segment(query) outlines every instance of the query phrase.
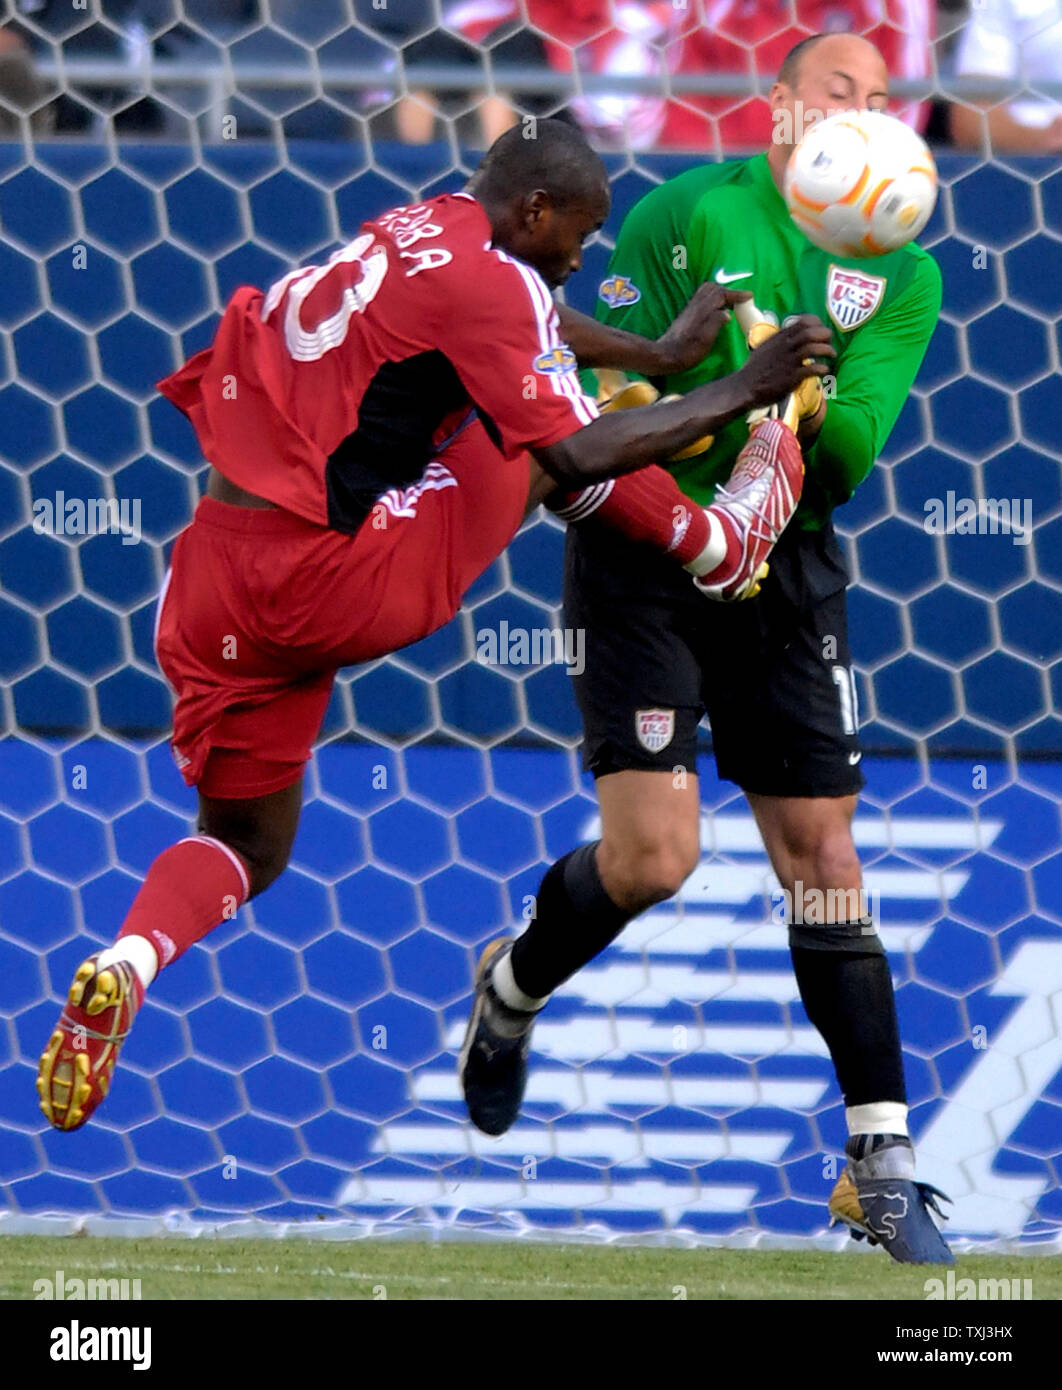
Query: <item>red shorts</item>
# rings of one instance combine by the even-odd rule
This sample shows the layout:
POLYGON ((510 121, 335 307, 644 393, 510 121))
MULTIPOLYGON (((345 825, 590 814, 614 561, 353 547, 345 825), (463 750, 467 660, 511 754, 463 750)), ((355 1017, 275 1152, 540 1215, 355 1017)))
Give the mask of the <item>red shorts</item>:
POLYGON ((176 693, 172 749, 185 781, 210 797, 233 799, 261 796, 292 784, 301 776, 327 707, 336 669, 377 658, 428 635, 455 615, 464 592, 503 550, 519 526, 528 499, 528 455, 506 461, 490 442, 478 420, 465 429, 430 468, 426 484, 392 492, 353 536, 327 529, 286 511, 242 508, 203 497, 188 528, 178 537, 159 605, 155 642, 159 664, 176 693))

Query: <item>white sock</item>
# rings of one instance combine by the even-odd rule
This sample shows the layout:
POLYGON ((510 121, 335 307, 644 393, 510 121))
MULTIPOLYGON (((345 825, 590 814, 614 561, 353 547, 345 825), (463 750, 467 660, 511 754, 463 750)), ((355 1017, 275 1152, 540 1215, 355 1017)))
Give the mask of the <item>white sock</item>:
POLYGON ((907 1119, 908 1111, 907 1105, 899 1102, 877 1102, 846 1108, 846 1119, 849 1135, 864 1134, 885 1134, 908 1135, 907 1119))
POLYGON ((156 976, 159 966, 158 957, 153 943, 147 938, 137 935, 130 935, 119 939, 117 943, 101 952, 98 958, 98 966, 102 967, 119 962, 127 963, 132 967, 145 990, 156 976))
POLYGON ((684 565, 685 570, 698 577, 706 575, 719 566, 727 556, 728 542, 722 524, 710 508, 705 508, 709 531, 709 539, 703 550, 692 560, 684 565))
POLYGON ((550 996, 535 998, 524 993, 515 982, 511 964, 511 951, 506 951, 492 969, 491 982, 495 992, 502 1001, 511 1008, 527 1012, 538 1011, 547 1003, 550 996))

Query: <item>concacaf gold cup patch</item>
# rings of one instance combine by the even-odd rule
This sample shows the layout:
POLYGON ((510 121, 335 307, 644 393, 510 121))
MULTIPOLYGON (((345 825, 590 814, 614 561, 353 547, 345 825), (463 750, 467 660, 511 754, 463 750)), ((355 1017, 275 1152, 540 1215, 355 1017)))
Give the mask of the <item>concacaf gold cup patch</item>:
POLYGON ((876 311, 882 302, 887 283, 884 278, 830 265, 826 289, 827 310, 831 318, 842 332, 849 332, 865 323, 876 311))
POLYGON ((553 348, 538 355, 533 361, 532 366, 538 372, 553 375, 560 375, 577 369, 577 360, 573 351, 566 346, 553 348))
POLYGON ((610 308, 626 307, 638 302, 641 298, 641 291, 628 276, 613 274, 604 280, 599 287, 599 298, 605 302, 610 308))

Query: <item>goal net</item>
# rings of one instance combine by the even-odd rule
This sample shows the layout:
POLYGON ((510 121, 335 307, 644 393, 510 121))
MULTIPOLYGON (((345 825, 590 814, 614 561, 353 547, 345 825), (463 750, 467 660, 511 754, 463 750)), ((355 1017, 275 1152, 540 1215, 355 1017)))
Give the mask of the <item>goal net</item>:
MULTIPOLYGON (((579 654, 558 648, 562 528, 535 515, 442 632, 390 658, 341 675, 307 781, 308 799, 289 871, 154 983, 100 1115, 75 1136, 51 1132, 36 1107, 34 1069, 76 964, 115 933, 153 856, 187 831, 194 806, 167 749, 170 702, 151 650, 155 605, 171 541, 189 519, 205 470, 190 429, 152 386, 208 340, 229 293, 325 257, 369 215, 463 185, 499 112, 557 110, 577 93, 613 177, 613 210, 568 298, 590 312, 621 217, 648 188, 705 156, 739 150, 758 49, 747 33, 727 37, 718 72, 669 61, 700 9, 605 4, 619 65, 604 75, 577 34, 543 35, 504 3, 472 5, 447 25, 434 3, 150 0, 124 6, 6 2, 0 38, 0 654, 4 727, 0 771, 0 1227, 49 1219, 348 1221, 378 1232, 402 1227, 736 1241, 819 1236, 845 1141, 843 1107, 826 1052, 798 1002, 772 873, 742 794, 714 776, 709 730, 702 731, 702 862, 677 898, 645 914, 559 993, 538 1029, 524 1118, 496 1141, 467 1125, 454 1067, 481 945, 521 921, 547 864, 597 831, 567 667, 579 654)), ((880 463, 837 518, 851 562, 850 620, 868 782, 854 830, 895 976, 920 1173, 955 1198, 951 1233, 998 1240, 1058 1238, 1062 1084, 1062 728, 1058 715, 1062 612, 1058 237, 1062 234, 1062 178, 1049 161, 943 152, 941 202, 924 239, 944 271, 944 312, 923 369, 880 463)), ((947 87, 946 43, 941 64, 906 69, 911 102, 947 87)), ((941 9, 940 34, 963 16, 941 9)))

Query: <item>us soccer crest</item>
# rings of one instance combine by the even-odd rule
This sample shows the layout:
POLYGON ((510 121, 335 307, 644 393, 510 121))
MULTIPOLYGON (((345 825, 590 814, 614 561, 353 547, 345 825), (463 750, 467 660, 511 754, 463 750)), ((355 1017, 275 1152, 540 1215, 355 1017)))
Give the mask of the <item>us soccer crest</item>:
POLYGON ((673 710, 652 709, 637 711, 635 717, 637 738, 639 742, 648 752, 655 753, 660 751, 670 743, 674 735, 675 714, 673 710))
POLYGON ((882 302, 887 282, 884 278, 830 265, 826 289, 827 310, 830 316, 842 332, 849 332, 860 326, 874 314, 882 302))

